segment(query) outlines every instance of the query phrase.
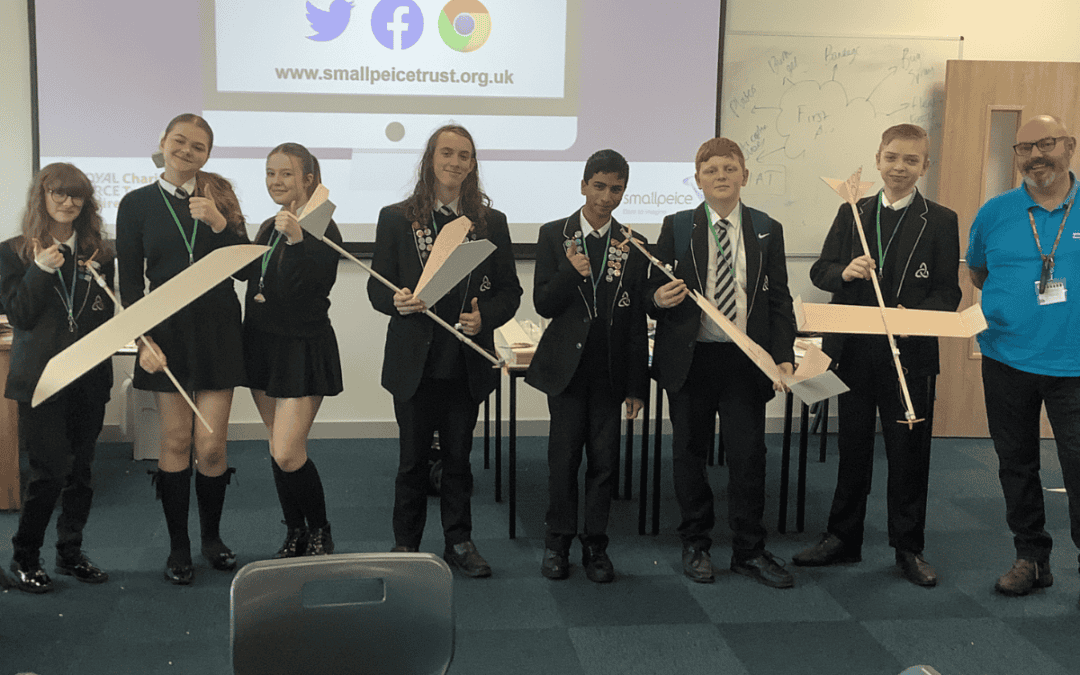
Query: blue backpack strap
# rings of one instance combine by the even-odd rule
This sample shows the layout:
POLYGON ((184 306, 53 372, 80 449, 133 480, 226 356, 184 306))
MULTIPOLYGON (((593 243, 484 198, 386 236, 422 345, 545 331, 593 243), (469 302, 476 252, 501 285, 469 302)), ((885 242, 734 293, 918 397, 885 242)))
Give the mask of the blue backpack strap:
POLYGON ((693 226, 693 219, 694 209, 677 212, 674 216, 673 224, 674 246, 674 261, 681 260, 689 248, 693 226))

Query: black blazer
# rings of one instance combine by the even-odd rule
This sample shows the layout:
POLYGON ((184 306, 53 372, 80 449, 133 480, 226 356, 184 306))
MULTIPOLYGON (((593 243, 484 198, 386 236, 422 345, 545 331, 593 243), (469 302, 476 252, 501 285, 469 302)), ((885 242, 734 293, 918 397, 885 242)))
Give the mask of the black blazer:
MULTIPOLYGON (((505 214, 490 208, 486 219, 487 238, 498 247, 463 282, 467 287, 463 308, 470 311, 471 299, 477 297, 482 323, 480 333, 471 339, 494 354, 493 331, 513 317, 519 307, 522 290, 518 280, 505 214)), ((445 330, 423 313, 401 316, 393 304, 393 292, 373 277, 368 280, 368 296, 374 308, 390 317, 384 353, 381 383, 397 400, 409 400, 420 383, 434 330, 445 330)), ((414 290, 423 270, 423 259, 410 221, 406 219, 402 204, 396 204, 382 208, 378 219, 372 268, 396 286, 414 290)), ((462 345, 468 376, 470 393, 474 401, 481 401, 496 387, 500 372, 487 360, 470 348, 462 345)))
MULTIPOLYGON (((791 295, 789 290, 782 225, 766 214, 742 205, 741 215, 747 279, 747 335, 768 352, 776 363, 793 362, 796 329, 791 295)), ((700 328, 701 309, 688 297, 676 307, 665 309, 657 308, 650 299, 649 305, 657 321, 653 360, 654 371, 659 384, 670 392, 679 391, 686 380, 700 328)), ((690 244, 675 266, 675 275, 684 281, 689 289, 704 293, 708 271, 708 244, 709 228, 703 203, 694 210, 690 244)), ((657 245, 657 258, 670 265, 675 259, 674 214, 664 218, 657 245)), ((772 383, 760 371, 757 386, 761 395, 767 400, 773 396, 772 383)), ((650 298, 657 288, 670 280, 658 270, 651 270, 650 298)))
MULTIPOLYGON (((958 219, 955 212, 923 197, 919 191, 915 196, 899 226, 894 245, 896 250, 886 257, 886 266, 900 265, 899 273, 893 275, 893 284, 886 294, 906 308, 955 312, 962 297, 958 279, 959 256, 958 219)), ((831 302, 837 304, 862 304, 856 298, 873 296, 864 291, 872 282, 868 280, 843 281, 842 273, 852 259, 863 255, 862 244, 855 230, 855 221, 850 205, 845 203, 840 208, 825 241, 819 259, 811 266, 810 277, 814 285, 833 294, 831 302)), ((897 339, 902 365, 913 375, 932 375, 939 371, 938 341, 936 337, 917 336, 897 339)), ((858 201, 857 206, 864 229, 870 227, 876 216, 878 197, 876 193, 858 201)), ((839 364, 843 356, 845 335, 828 333, 823 340, 823 350, 839 364)))
MULTIPOLYGON (((115 307, 106 292, 99 287, 87 271, 81 269, 76 276, 73 314, 76 324, 75 333, 69 330, 68 318, 57 274, 44 272, 31 260, 27 265, 18 254, 23 239, 21 235, 0 244, 0 299, 7 310, 7 317, 14 330, 11 352, 11 365, 4 396, 17 401, 29 403, 42 373, 51 358, 113 317, 115 307)), ((113 380, 111 359, 107 359, 83 376, 83 381, 95 390, 95 395, 109 399, 113 380)), ((110 252, 98 270, 112 287, 114 278, 114 257, 110 252)), ((80 259, 87 257, 80 252, 80 259)))
MULTIPOLYGON (((540 230, 536 253, 533 299, 538 315, 552 320, 540 341, 525 377, 526 382, 549 395, 559 395, 570 382, 579 365, 584 347, 594 317, 592 279, 579 275, 565 255, 567 243, 581 230, 580 210, 569 217, 545 224, 540 230)), ((634 246, 627 244, 629 254, 622 266, 620 275, 608 281, 605 270, 593 271, 600 275, 599 288, 604 289, 598 296, 610 300, 606 330, 608 341, 608 367, 613 392, 620 398, 645 398, 648 382, 648 355, 646 313, 646 281, 648 261, 634 246)), ((611 245, 626 241, 618 222, 611 219, 611 245)), ((634 234, 644 243, 648 243, 643 236, 634 234)))

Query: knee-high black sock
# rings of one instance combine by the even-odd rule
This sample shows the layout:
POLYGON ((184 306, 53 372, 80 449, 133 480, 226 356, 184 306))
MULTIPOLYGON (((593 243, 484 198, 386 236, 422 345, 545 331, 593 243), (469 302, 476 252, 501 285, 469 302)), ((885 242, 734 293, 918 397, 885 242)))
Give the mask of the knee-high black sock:
POLYGON ((231 475, 236 470, 232 468, 228 468, 222 475, 215 477, 210 477, 196 471, 196 494, 199 510, 201 538, 204 543, 220 541, 219 526, 223 509, 226 487, 231 482, 231 475))
POLYGON ((170 539, 171 552, 190 559, 190 542, 188 532, 188 517, 190 502, 190 488, 191 468, 176 472, 167 472, 160 469, 153 475, 152 482, 156 485, 157 497, 161 500, 170 539))
POLYGON ((289 475, 281 469, 275 460, 271 457, 271 463, 273 471, 275 486, 285 521, 286 526, 290 529, 299 529, 305 526, 304 514, 292 492, 289 488, 287 476, 289 475))
POLYGON ((327 522, 324 491, 319 474, 313 461, 309 458, 301 468, 293 472, 283 473, 290 493, 295 499, 306 519, 310 529, 325 527, 327 522))

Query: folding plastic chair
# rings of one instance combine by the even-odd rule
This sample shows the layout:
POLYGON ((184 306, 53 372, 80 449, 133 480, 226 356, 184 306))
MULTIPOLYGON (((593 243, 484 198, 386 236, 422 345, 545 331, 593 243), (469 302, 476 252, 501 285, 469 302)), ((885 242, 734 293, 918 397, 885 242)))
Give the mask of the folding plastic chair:
POLYGON ((236 675, 354 674, 431 675, 446 673, 455 650, 451 571, 442 559, 428 553, 358 553, 254 562, 243 567, 234 578, 231 589, 230 623, 233 670, 236 675))

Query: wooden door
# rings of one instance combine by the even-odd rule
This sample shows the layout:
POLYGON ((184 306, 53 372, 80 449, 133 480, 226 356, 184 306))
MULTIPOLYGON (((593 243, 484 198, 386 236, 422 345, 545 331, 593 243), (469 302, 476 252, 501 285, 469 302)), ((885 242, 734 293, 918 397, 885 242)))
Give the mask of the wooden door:
MULTIPOLYGON (((1080 63, 981 61, 947 61, 945 108, 938 195, 940 203, 959 213, 961 256, 965 254, 971 225, 980 206, 1002 189, 1019 185, 1019 176, 1008 157, 1018 127, 1036 115, 1051 114, 1063 119, 1073 135, 1080 133, 1080 63), (994 179, 994 171, 1008 172, 1004 181, 994 179)), ((943 339, 941 344, 941 373, 937 381, 937 399, 934 422, 934 435, 954 437, 988 437, 978 345, 977 340, 943 339)), ((966 263, 961 260, 960 281, 963 295, 960 310, 977 301, 977 292, 969 280, 966 263)), ((1050 437, 1051 433, 1044 412, 1042 424, 1043 437, 1050 437)))

